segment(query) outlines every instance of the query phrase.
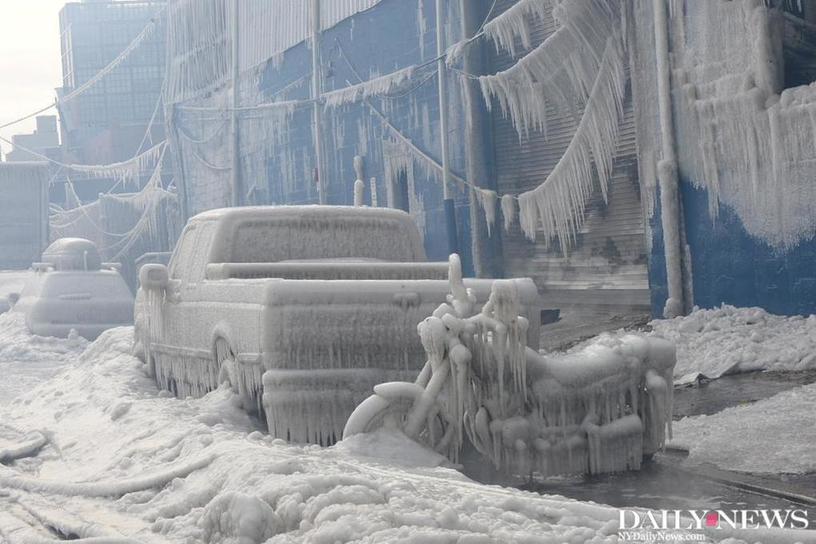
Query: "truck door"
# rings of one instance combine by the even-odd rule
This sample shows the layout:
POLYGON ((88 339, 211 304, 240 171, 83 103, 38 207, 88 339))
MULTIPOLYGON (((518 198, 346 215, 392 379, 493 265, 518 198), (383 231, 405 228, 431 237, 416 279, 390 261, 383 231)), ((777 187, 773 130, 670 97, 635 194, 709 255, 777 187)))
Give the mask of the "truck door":
POLYGON ((211 306, 203 302, 201 289, 209 254, 212 230, 216 227, 214 222, 201 222, 188 232, 181 248, 178 271, 171 269, 170 274, 171 280, 178 280, 176 287, 177 301, 168 305, 173 317, 169 318, 177 330, 175 346, 188 349, 197 353, 209 348, 209 333, 213 319, 211 306))
POLYGON ((165 337, 158 342, 177 348, 187 347, 187 343, 184 337, 184 330, 187 325, 183 320, 184 316, 183 308, 189 287, 190 270, 198 233, 198 224, 192 223, 186 227, 177 245, 170 262, 169 271, 170 281, 162 310, 165 337))

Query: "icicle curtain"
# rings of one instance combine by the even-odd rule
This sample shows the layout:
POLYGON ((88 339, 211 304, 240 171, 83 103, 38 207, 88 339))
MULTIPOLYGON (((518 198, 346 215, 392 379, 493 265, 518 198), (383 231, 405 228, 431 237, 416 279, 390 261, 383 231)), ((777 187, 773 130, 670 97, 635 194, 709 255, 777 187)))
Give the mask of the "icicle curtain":
MULTIPOLYGON (((584 218, 586 204, 597 184, 606 198, 626 89, 626 58, 619 3, 608 0, 576 0, 569 2, 552 2, 545 0, 523 0, 486 25, 485 34, 499 47, 515 55, 518 42, 529 52, 508 69, 496 74, 478 77, 488 108, 497 103, 503 114, 510 117, 521 138, 527 137, 532 129, 546 133, 548 107, 573 111, 580 119, 569 146, 552 171, 539 186, 518 196, 518 216, 522 231, 532 240, 538 233, 546 239, 557 238, 563 248, 573 243, 584 218), (552 17, 556 29, 539 45, 531 50, 530 21, 552 17)), ((515 218, 516 210, 512 195, 503 195, 502 210, 506 229, 515 218)), ((495 216, 495 197, 480 193, 479 200, 491 225, 495 216)))
POLYGON ((540 186, 519 196, 520 222, 523 231, 531 239, 535 238, 537 230, 541 230, 546 238, 557 237, 562 247, 566 247, 575 240, 578 229, 583 222, 585 207, 595 185, 596 175, 605 198, 610 176, 626 84, 623 47, 619 36, 611 36, 585 110, 571 143, 553 170, 540 186))
MULTIPOLYGON (((783 86, 780 16, 760 3, 746 0, 689 0, 686 12, 676 10, 672 25, 672 47, 676 61, 673 93, 679 113, 675 118, 678 141, 678 160, 683 177, 708 192, 710 217, 716 219, 722 204, 736 212, 748 233, 776 249, 789 249, 816 234, 816 127, 816 86, 808 85, 781 90, 783 86)), ((636 24, 644 25, 649 10, 638 6, 636 24)))
MULTIPOLYGON (((488 107, 496 100, 505 115, 509 115, 520 134, 524 136, 531 130, 545 130, 547 103, 553 103, 562 107, 574 107, 576 100, 581 101, 585 99, 592 88, 599 70, 608 37, 619 31, 620 19, 615 4, 607 0, 576 0, 559 4, 553 11, 553 16, 561 26, 541 44, 522 58, 510 68, 497 74, 479 77, 479 81, 488 107)), ((509 27, 499 34, 515 35, 514 18, 509 18, 498 28, 509 27)))

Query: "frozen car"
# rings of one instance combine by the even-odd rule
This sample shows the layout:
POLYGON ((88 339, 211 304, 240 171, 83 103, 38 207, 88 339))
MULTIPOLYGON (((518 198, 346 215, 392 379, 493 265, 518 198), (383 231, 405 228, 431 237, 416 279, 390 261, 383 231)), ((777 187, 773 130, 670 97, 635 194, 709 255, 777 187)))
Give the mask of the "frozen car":
POLYGON ((16 311, 24 313, 27 326, 32 333, 43 336, 67 337, 72 329, 87 339, 93 340, 106 329, 132 324, 134 299, 115 263, 102 263, 94 242, 78 238, 63 238, 52 243, 42 255, 42 262, 32 264, 33 271, 19 294, 13 293, 8 296, 16 311))

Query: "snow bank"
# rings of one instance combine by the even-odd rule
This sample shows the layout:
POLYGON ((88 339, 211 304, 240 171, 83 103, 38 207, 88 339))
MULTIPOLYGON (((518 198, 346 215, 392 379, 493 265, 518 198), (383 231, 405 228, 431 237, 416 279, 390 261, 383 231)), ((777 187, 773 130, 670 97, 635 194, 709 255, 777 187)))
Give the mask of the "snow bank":
POLYGON ((28 271, 0 271, 0 304, 12 293, 20 293, 25 284, 26 280, 31 273, 28 271))
POLYGON ((712 463, 723 469, 757 473, 807 473, 816 472, 816 454, 813 449, 816 442, 816 384, 812 384, 781 393, 753 404, 729 408, 714 415, 685 418, 674 424, 674 438, 669 445, 689 450, 688 463, 712 463))
POLYGON ((724 304, 722 307, 708 310, 697 309, 687 316, 668 320, 655 320, 650 323, 655 333, 675 343, 677 347, 677 364, 675 368, 675 382, 692 381, 699 373, 713 379, 728 374, 761 370, 780 371, 808 370, 816 368, 816 316, 805 317, 797 316, 789 317, 773 315, 760 308, 738 308, 724 304))
MULTIPOLYGON (((260 425, 241 410, 239 400, 225 387, 199 399, 174 399, 156 390, 140 362, 130 355, 132 328, 108 330, 58 377, 33 389, 4 410, 3 420, 21 429, 41 429, 50 440, 35 459, 0 469, 0 513, 0 540, 13 530, 18 535, 39 531, 37 519, 49 516, 40 506, 33 505, 40 518, 19 511, 19 502, 44 497, 51 511, 59 511, 67 519, 96 523, 94 534, 120 535, 145 544, 156 542, 266 543, 367 541, 372 542, 612 542, 616 538, 618 513, 616 509, 473 483, 457 472, 440 466, 444 459, 393 433, 379 433, 344 442, 332 448, 290 445, 260 432, 260 425)), ((30 336, 20 337, 18 343, 31 342, 30 336)))
POLYGON ((32 335, 27 331, 23 314, 13 312, 0 315, 0 376, 14 376, 14 379, 0 379, 0 406, 9 402, 16 396, 57 374, 61 368, 80 354, 89 343, 78 336, 65 339, 49 338, 32 335))

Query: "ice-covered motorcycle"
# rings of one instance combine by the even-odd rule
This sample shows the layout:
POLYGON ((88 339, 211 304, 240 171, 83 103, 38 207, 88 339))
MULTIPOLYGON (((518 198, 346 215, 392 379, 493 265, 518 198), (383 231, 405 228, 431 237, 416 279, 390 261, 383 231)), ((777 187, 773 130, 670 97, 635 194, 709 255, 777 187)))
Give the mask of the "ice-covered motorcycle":
POLYGON ((670 428, 672 399, 671 380, 676 357, 673 344, 660 338, 641 335, 603 336, 585 348, 556 357, 544 356, 525 346, 528 321, 519 315, 519 295, 512 280, 495 280, 489 299, 478 312, 474 295, 463 286, 459 256, 452 255, 449 262, 450 294, 445 302, 417 327, 428 360, 414 383, 393 382, 376 385, 373 394, 356 408, 345 426, 344 437, 385 427, 399 428, 408 436, 456 461, 465 439, 499 468, 518 474, 600 473, 640 468, 642 458, 660 449, 670 428))

